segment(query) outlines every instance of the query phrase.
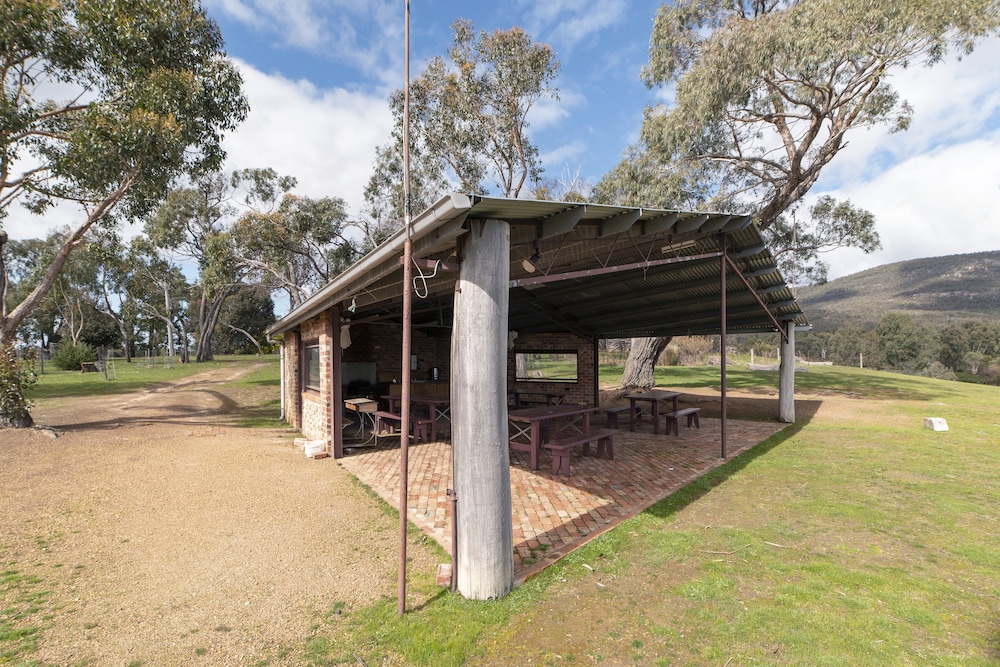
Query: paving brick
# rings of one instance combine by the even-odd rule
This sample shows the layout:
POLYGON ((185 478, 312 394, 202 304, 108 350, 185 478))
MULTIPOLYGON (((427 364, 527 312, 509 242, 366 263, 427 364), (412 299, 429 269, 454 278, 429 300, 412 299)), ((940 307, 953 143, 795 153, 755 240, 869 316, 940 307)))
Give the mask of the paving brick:
MULTIPOLYGON (((573 477, 552 476, 549 453, 542 451, 539 471, 530 471, 527 453, 511 451, 511 479, 515 576, 522 580, 627 518, 636 515, 678 489, 725 462, 720 456, 720 420, 703 418, 700 429, 680 428, 680 435, 652 435, 650 426, 616 436, 614 461, 583 456, 577 449, 572 456, 573 477), (536 561, 538 544, 550 547, 545 557, 536 561)), ((407 510, 408 518, 450 552, 450 508, 445 492, 451 482, 451 446, 446 442, 411 444, 407 510)), ((348 455, 340 461, 344 467, 394 507, 399 507, 399 444, 347 451, 348 455)), ((728 458, 734 458, 783 428, 777 422, 749 422, 729 420, 727 427, 728 458)))

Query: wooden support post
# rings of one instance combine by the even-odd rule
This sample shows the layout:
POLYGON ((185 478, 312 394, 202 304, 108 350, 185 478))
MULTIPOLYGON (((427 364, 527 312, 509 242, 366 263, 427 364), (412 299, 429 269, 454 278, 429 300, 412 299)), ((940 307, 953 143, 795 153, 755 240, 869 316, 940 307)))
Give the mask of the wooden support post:
POLYGON ((513 588, 513 545, 506 395, 509 257, 510 228, 503 220, 474 221, 460 249, 461 263, 454 302, 454 324, 451 355, 451 385, 453 481, 458 498, 458 565, 457 580, 459 592, 466 598, 482 600, 503 597, 513 588))
POLYGON ((779 388, 779 420, 788 423, 795 423, 794 387, 795 359, 795 321, 787 321, 785 325, 787 335, 781 342, 781 354, 779 388))

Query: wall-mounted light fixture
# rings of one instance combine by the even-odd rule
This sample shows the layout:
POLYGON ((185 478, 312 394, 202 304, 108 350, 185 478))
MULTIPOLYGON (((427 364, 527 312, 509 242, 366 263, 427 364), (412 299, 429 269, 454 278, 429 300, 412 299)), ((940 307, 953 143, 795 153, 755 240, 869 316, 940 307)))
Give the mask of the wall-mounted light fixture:
POLYGON ((356 312, 357 307, 356 300, 353 296, 352 299, 351 304, 346 308, 347 312, 352 313, 356 312))
POLYGON ((536 245, 533 253, 530 257, 523 260, 522 265, 525 270, 530 273, 534 273, 536 270, 536 266, 541 257, 538 247, 536 245))

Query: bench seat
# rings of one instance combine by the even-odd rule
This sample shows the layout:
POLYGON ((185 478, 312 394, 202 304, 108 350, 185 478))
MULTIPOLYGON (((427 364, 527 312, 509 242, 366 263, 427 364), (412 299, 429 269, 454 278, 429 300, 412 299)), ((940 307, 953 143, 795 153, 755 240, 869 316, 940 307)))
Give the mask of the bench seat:
POLYGON ((583 456, 590 456, 590 443, 596 441, 598 445, 596 454, 598 458, 606 456, 610 460, 614 460, 613 437, 620 432, 616 429, 609 429, 605 428, 566 436, 543 445, 543 447, 550 450, 552 454, 552 475, 558 475, 562 469, 566 476, 570 476, 570 463, 571 451, 575 446, 583 444, 583 456))
MULTIPOLYGON (((380 435, 394 435, 402 420, 400 414, 386 411, 377 411, 375 414, 375 426, 376 438, 380 435)), ((431 424, 431 420, 426 418, 411 418, 410 421, 414 439, 417 442, 428 442, 428 428, 431 424)))
POLYGON ((612 406, 614 407, 603 408, 606 415, 606 425, 608 428, 617 429, 619 425, 619 414, 620 414, 629 410, 630 406, 626 405, 619 406, 612 406))
POLYGON ((700 429, 700 425, 699 418, 700 408, 686 408, 671 412, 664 413, 667 432, 669 434, 672 430, 675 435, 679 435, 678 428, 678 422, 681 417, 686 417, 688 427, 694 426, 700 429))

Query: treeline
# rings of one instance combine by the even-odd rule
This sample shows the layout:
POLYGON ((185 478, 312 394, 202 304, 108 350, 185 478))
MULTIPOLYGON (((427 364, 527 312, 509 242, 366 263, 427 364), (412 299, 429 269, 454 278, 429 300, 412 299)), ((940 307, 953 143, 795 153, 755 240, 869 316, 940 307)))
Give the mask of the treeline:
MULTIPOLYGON (((20 340, 34 347, 76 349, 69 356, 87 358, 94 348, 115 348, 127 359, 149 353, 178 357, 182 361, 211 359, 215 353, 264 352, 268 347, 265 331, 275 320, 274 293, 282 294, 293 307, 362 254, 369 245, 362 234, 347 235, 349 223, 344 202, 338 198, 313 199, 291 193, 297 181, 268 169, 252 169, 207 175, 170 191, 165 201, 142 221, 142 231, 128 240, 109 230, 90 229, 68 258, 54 286, 17 329, 20 340)), ((5 247, 5 265, 10 301, 17 303, 40 283, 41 275, 64 243, 68 230, 56 230, 43 239, 11 240, 5 247)))
MULTIPOLYGON (((888 313, 873 327, 865 328, 851 322, 833 331, 801 332, 796 335, 796 353, 798 358, 815 362, 830 362, 837 365, 869 368, 946 379, 993 384, 1000 384, 1000 321, 987 319, 967 320, 936 327, 924 323, 906 314, 888 313)), ((658 366, 693 366, 720 363, 719 336, 674 337, 656 360, 658 366)), ((740 363, 753 356, 760 364, 778 364, 780 337, 776 334, 736 334, 728 336, 727 351, 731 363, 739 356, 740 363)), ((600 363, 608 365, 622 365, 628 353, 629 339, 611 339, 600 342, 600 363)))
POLYGON ((933 377, 1000 384, 1000 322, 993 320, 970 320, 934 327, 905 314, 888 313, 872 328, 863 328, 855 324, 847 324, 830 332, 805 332, 796 337, 797 354, 812 360, 826 360, 838 365, 867 367, 933 377))

